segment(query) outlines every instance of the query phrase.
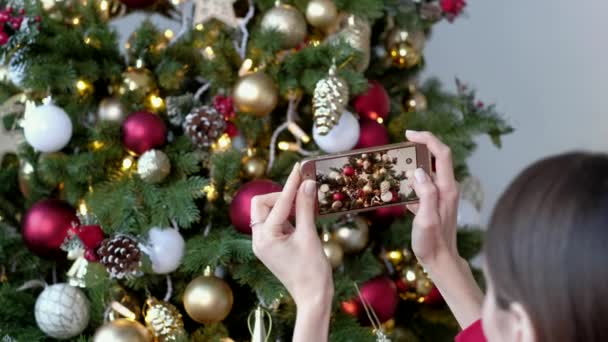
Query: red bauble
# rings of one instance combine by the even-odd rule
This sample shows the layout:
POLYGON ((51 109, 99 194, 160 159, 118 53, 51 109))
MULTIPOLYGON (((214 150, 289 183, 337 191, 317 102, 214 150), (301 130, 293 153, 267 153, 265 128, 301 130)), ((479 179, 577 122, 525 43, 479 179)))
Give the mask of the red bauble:
POLYGON ((437 288, 433 285, 432 289, 426 297, 424 297, 424 302, 425 304, 434 305, 441 305, 445 302, 441 294, 437 288))
POLYGON ((389 143, 389 135, 387 130, 385 126, 375 121, 362 121, 360 124, 360 133, 359 140, 355 148, 366 148, 380 146, 385 145, 389 143))
POLYGON ((344 176, 351 177, 355 175, 355 169, 351 166, 346 166, 343 168, 343 172, 344 176))
POLYGON ((346 199, 346 195, 344 193, 340 192, 335 192, 333 195, 333 200, 336 201, 344 201, 346 199))
POLYGON ((240 232, 246 234, 251 234, 251 229, 250 225, 251 221, 251 201, 253 197, 274 192, 279 192, 283 189, 281 185, 269 180, 262 179, 260 180, 253 180, 243 185, 236 193, 230 207, 230 219, 235 228, 240 232))
POLYGON ((41 257, 50 258, 60 258, 66 254, 60 248, 67 236, 69 229, 74 225, 79 224, 75 209, 67 203, 63 201, 49 199, 40 201, 30 208, 26 214, 22 222, 22 237, 27 247, 35 254, 41 257))
POLYGON ((148 7, 154 4, 158 0, 120 0, 122 3, 129 7, 134 8, 139 8, 148 7))
POLYGON ((401 217, 405 214, 406 210, 405 205, 394 205, 396 206, 385 207, 377 209, 368 213, 367 215, 370 221, 374 227, 389 227, 393 221, 397 218, 401 217))
POLYGON ((0 31, 0 45, 5 45, 8 41, 10 37, 9 36, 6 32, 2 31, 0 31))
POLYGON ((226 122, 226 126, 225 133, 229 135, 228 136, 232 138, 238 136, 240 133, 236 125, 233 123, 229 121, 226 122))
POLYGON ((104 235, 103 231, 99 225, 87 225, 85 226, 79 226, 74 229, 74 233, 76 234, 83 244, 86 249, 96 249, 100 246, 104 239, 104 235))
POLYGON ((362 119, 378 120, 380 117, 384 120, 387 118, 390 110, 390 99, 388 94, 382 84, 376 81, 370 81, 368 90, 363 94, 357 96, 353 101, 353 105, 357 113, 359 113, 362 119))
MULTIPOLYGON (((389 277, 381 276, 365 282, 360 288, 361 296, 372 308, 380 321, 383 323, 393 318, 398 305, 399 297, 397 291, 397 287, 389 277)), ((363 324, 370 324, 368 317, 361 303, 361 299, 358 297, 355 299, 342 303, 342 309, 347 313, 357 317, 363 324)))
POLYGON ((163 120, 157 115, 143 111, 130 114, 122 124, 122 137, 123 145, 130 151, 139 155, 151 149, 159 147, 165 144, 166 140, 167 129, 163 120))

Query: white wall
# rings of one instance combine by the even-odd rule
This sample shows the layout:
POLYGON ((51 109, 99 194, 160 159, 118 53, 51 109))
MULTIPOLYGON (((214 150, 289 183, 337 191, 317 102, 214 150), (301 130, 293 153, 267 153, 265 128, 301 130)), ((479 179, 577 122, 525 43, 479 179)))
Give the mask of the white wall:
MULTIPOLYGON (((604 19, 608 10, 608 1, 590 0, 575 2, 569 0, 537 1, 515 0, 506 1, 486 0, 470 0, 467 9, 468 17, 458 19, 454 24, 444 23, 436 27, 432 38, 426 48, 428 74, 440 77, 447 86, 452 86, 455 75, 477 87, 480 98, 487 103, 497 103, 500 111, 504 112, 516 129, 515 133, 505 138, 503 150, 496 150, 485 136, 479 139, 480 148, 470 161, 473 173, 482 180, 487 195, 482 217, 487 217, 498 196, 512 178, 526 165, 540 157, 572 149, 588 149, 608 151, 608 47, 605 36, 608 32, 608 22, 604 19)), ((117 21, 124 39, 143 16, 139 15, 117 21)), ((10 140, 0 134, 0 154, 11 145, 10 140)))
POLYGON ((478 88, 478 96, 487 103, 496 103, 516 129, 515 133, 505 137, 502 150, 495 149, 486 137, 479 138, 480 148, 470 160, 472 173, 480 178, 484 186, 486 201, 482 214, 486 221, 498 196, 521 169, 540 157, 574 149, 608 150, 608 48, 605 37, 608 27, 605 15, 608 11, 608 2, 598 0, 576 1, 563 0, 543 1, 511 0, 507 1, 485 0, 469 0, 467 12, 469 18, 461 18, 453 24, 445 23, 438 26, 426 48, 428 75, 435 75, 452 87, 455 75, 478 88))

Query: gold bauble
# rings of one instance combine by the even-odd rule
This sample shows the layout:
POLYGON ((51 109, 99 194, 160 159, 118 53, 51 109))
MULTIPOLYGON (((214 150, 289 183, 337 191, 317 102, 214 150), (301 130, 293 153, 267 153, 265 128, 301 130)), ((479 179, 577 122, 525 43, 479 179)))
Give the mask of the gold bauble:
MULTIPOLYGON (((117 285, 112 288, 110 292, 110 296, 113 301, 117 302, 126 308, 134 314, 134 319, 138 321, 141 316, 141 305, 138 299, 127 292, 120 286, 117 285)), ((107 318, 111 321, 117 320, 121 318, 121 314, 114 310, 110 310, 107 318)))
POLYGON ((346 225, 335 230, 333 236, 335 241, 339 243, 346 253, 354 253, 359 252, 366 247, 369 239, 369 226, 367 221, 362 217, 358 216, 354 218, 352 226, 346 225))
POLYGON ((419 51, 423 50, 426 38, 425 35, 422 31, 409 31, 405 29, 401 28, 393 28, 388 34, 386 40, 386 47, 388 51, 394 46, 400 43, 407 43, 419 51))
POLYGON ((306 10, 306 18, 309 24, 314 27, 322 29, 326 29, 334 25, 338 17, 338 12, 336 6, 332 0, 311 0, 308 4, 306 10))
POLYGON ((119 99, 113 97, 109 97, 101 100, 99 104, 98 111, 98 119, 101 121, 108 121, 112 122, 121 123, 126 118, 127 114, 124 107, 119 99))
POLYGON ((260 178, 265 175, 266 167, 266 161, 262 158, 255 156, 251 156, 253 157, 248 157, 244 158, 243 163, 243 170, 246 177, 251 179, 254 178, 260 178))
POLYGON ((101 1, 95 1, 96 8, 100 18, 105 21, 110 19, 124 16, 127 12, 127 6, 121 2, 117 0, 103 0, 101 1))
POLYGON ((432 289, 433 288, 433 284, 427 276, 419 275, 419 276, 416 282, 416 291, 418 295, 423 297, 428 295, 432 289))
POLYGON ((277 104, 279 96, 277 86, 272 78, 262 72, 256 72, 242 77, 238 80, 233 89, 233 97, 234 103, 238 111, 251 114, 260 117, 266 116, 274 110, 277 104))
POLYGON ((389 50, 389 54, 392 61, 394 65, 400 68, 411 68, 417 65, 421 60, 421 56, 420 52, 409 43, 404 42, 393 45, 389 50))
POLYGON ((183 302, 186 311, 191 318, 199 323, 205 324, 218 323, 225 319, 232 309, 233 301, 233 294, 231 289, 225 281, 210 274, 200 276, 192 280, 188 285, 184 293, 183 302))
POLYGON ((147 326, 155 337, 155 342, 173 342, 178 340, 178 338, 185 336, 184 326, 181 314, 175 306, 167 302, 160 301, 155 298, 151 297, 146 300, 146 307, 144 317, 147 326))
POLYGON ((331 43, 336 43, 342 41, 346 41, 349 45, 358 50, 363 54, 356 66, 357 70, 363 72, 369 65, 371 54, 371 27, 369 21, 364 18, 350 14, 347 14, 341 19, 336 32, 327 38, 327 41, 331 43))
POLYGON ((404 108, 409 112, 423 112, 428 109, 428 105, 427 100, 424 94, 417 90, 407 95, 404 100, 404 108))
POLYGON ((297 47, 306 38, 307 32, 307 25, 304 16, 294 7, 290 5, 277 3, 275 7, 266 12, 263 17, 261 24, 263 29, 270 30, 276 30, 282 34, 282 47, 286 49, 297 47))
POLYGON ((338 267, 342 264, 344 257, 344 251, 342 247, 337 241, 330 240, 323 242, 323 250, 331 265, 334 269, 338 267))
POLYGON ((157 86, 155 82, 153 73, 149 69, 143 68, 129 67, 122 75, 122 84, 120 85, 119 92, 121 95, 128 94, 132 94, 139 99, 142 99, 156 90, 157 86))
POLYGON ((93 338, 93 342, 152 342, 153 340, 151 333, 139 322, 122 318, 109 322, 97 330, 93 338))

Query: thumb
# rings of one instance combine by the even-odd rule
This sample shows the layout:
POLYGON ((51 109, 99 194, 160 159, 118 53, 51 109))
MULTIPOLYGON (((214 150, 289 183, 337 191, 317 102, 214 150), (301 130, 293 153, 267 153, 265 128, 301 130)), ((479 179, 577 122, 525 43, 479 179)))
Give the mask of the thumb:
POLYGON ((301 185, 297 194, 296 201, 296 234, 304 233, 308 231, 316 233, 315 224, 315 211, 317 198, 316 193, 316 182, 312 180, 306 180, 301 185))

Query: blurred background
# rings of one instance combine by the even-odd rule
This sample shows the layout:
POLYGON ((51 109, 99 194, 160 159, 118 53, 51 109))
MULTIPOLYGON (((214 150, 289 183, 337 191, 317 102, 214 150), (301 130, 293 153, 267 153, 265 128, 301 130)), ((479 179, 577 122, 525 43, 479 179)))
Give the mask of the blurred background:
MULTIPOLYGON (((516 129, 515 133, 504 137, 502 149, 495 149, 487 137, 478 139, 479 148, 470 161, 471 172, 480 179, 485 193, 485 202, 482 211, 482 222, 486 222, 499 195, 518 172, 533 161, 545 156, 571 150, 608 151, 608 61, 608 46, 603 38, 608 29, 604 14, 608 12, 608 1, 589 1, 575 2, 566 0, 542 1, 526 1, 522 0, 500 1, 468 1, 467 18, 463 18, 452 24, 444 22, 437 26, 425 51, 427 62, 426 76, 437 76, 447 85, 454 85, 453 78, 458 77, 478 89, 478 97, 488 104, 496 103, 499 109, 516 129)), ((136 14, 116 20, 115 24, 124 40, 145 16, 136 14)), ((12 138, 0 131, 0 154, 14 148, 12 138)), ((176 32, 178 25, 153 16, 153 21, 176 32)))

